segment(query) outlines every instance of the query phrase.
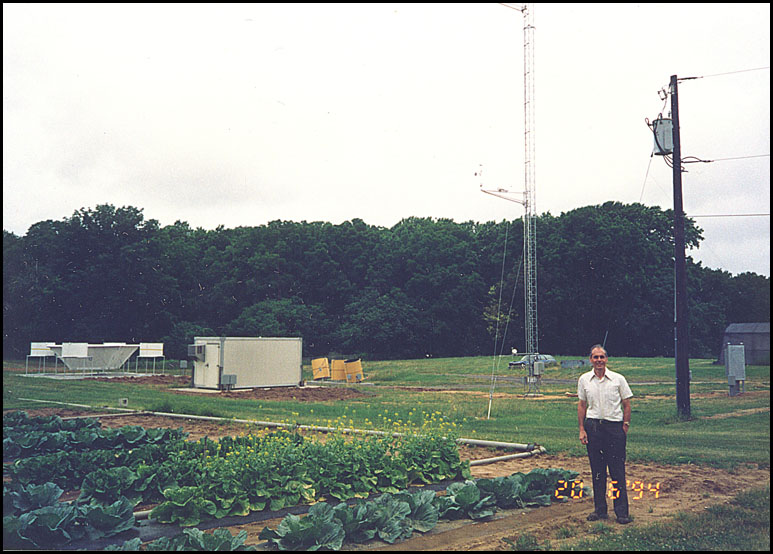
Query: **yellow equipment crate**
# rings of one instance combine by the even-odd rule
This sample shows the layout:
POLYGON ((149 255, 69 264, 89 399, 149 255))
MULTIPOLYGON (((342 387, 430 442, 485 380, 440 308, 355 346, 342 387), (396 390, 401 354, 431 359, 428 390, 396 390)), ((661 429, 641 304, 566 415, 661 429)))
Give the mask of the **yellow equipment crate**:
POLYGON ((360 359, 345 360, 346 382, 351 383, 361 382, 364 378, 362 366, 360 359))
POLYGON ((313 379, 316 380, 330 378, 331 374, 330 369, 327 358, 318 358, 312 360, 311 364, 312 364, 313 379))
POLYGON ((346 381, 345 361, 338 359, 332 359, 331 362, 331 380, 336 381, 346 381))

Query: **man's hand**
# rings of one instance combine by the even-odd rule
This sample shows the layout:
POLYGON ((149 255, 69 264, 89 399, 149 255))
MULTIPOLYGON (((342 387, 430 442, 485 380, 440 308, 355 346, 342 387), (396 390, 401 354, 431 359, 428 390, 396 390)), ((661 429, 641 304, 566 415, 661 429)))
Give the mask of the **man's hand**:
POLYGON ((578 416, 579 436, 581 444, 588 445, 588 440, 587 433, 584 427, 584 422, 587 410, 587 402, 583 400, 578 400, 578 416))

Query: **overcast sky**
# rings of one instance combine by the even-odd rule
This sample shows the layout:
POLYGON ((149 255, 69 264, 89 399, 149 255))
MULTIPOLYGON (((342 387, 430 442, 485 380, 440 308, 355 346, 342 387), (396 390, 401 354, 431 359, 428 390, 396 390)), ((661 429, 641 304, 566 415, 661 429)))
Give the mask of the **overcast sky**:
MULTIPOLYGON (((518 10, 493 4, 108 4, 3 4, 3 228, 23 236, 35 222, 68 218, 75 210, 106 204, 143 208, 145 217, 167 225, 179 220, 202 228, 256 226, 275 220, 343 222, 358 217, 369 224, 390 227, 410 215, 484 222, 520 218, 522 206, 480 193, 480 166, 483 186, 523 191, 523 16, 518 10)), ((610 200, 673 209, 671 170, 660 157, 651 158, 653 138, 645 122, 670 111, 658 94, 672 75, 704 77, 679 84, 682 154, 716 162, 686 165, 683 183, 685 213, 697 217, 705 237, 700 250, 687 253, 708 267, 770 275, 770 216, 726 217, 770 212, 770 4, 535 4, 536 147, 536 211, 554 215, 610 200)))

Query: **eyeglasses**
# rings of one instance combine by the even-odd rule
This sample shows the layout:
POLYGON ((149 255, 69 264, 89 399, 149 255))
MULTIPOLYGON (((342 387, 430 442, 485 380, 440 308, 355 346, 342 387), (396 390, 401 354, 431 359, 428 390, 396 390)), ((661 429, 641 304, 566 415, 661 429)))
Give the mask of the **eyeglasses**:
POLYGON ((602 355, 598 355, 596 356, 592 356, 592 359, 604 359, 607 357, 602 355))

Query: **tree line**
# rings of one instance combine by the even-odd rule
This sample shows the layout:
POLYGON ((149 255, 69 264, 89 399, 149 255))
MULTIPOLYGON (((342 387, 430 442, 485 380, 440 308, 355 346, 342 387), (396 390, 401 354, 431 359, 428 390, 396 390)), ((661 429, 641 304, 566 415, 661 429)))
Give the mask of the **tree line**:
MULTIPOLYGON (((378 359, 478 355, 523 348, 523 220, 480 223, 410 217, 389 228, 372 226, 357 218, 343 223, 273 221, 261 226, 204 230, 179 221, 163 227, 154 219, 145 219, 141 208, 106 205, 76 211, 71 217, 34 223, 23 237, 3 231, 3 358, 25 358, 31 341, 78 342, 164 342, 166 357, 183 359, 194 336, 301 336, 306 356, 347 355, 378 359)), ((673 356, 673 219, 670 210, 610 202, 553 216, 545 213, 537 219, 538 330, 541 353, 583 355, 591 344, 605 341, 611 356, 673 356)), ((736 275, 705 267, 687 257, 691 357, 717 357, 724 328, 731 322, 770 321, 770 278, 751 273, 736 275)), ((690 249, 699 246, 701 231, 690 218, 686 223, 686 243, 690 249)))

